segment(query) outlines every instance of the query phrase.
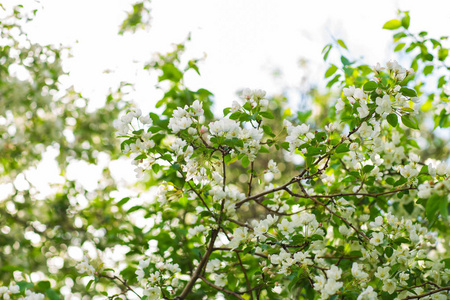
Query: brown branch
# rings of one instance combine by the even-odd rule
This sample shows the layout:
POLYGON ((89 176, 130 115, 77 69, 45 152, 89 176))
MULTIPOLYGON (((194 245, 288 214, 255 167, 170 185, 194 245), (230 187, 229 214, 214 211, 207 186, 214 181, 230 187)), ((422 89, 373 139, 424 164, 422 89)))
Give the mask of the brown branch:
POLYGON ((303 178, 299 178, 295 177, 290 180, 290 181, 283 185, 279 187, 256 194, 252 196, 250 196, 236 203, 236 208, 239 208, 243 204, 249 201, 260 198, 261 197, 274 192, 279 191, 284 189, 291 184, 303 178))
POLYGON ((286 189, 290 195, 298 197, 305 197, 305 196, 313 201, 318 204, 322 206, 328 211, 332 214, 340 219, 350 227, 355 230, 356 233, 364 238, 368 241, 370 240, 364 233, 359 230, 343 217, 337 214, 326 205, 320 201, 318 200, 313 196, 309 196, 301 183, 299 181, 299 185, 304 195, 297 194, 291 191, 287 188, 286 189))
POLYGON ((343 193, 327 195, 309 195, 311 196, 297 195, 303 198, 315 197, 318 198, 330 198, 348 196, 360 196, 377 197, 382 195, 391 194, 403 191, 410 190, 414 190, 418 188, 411 187, 389 191, 377 193, 371 194, 373 193, 357 193, 359 192, 353 193, 343 193))
POLYGON ((411 296, 408 296, 402 299, 403 300, 415 299, 419 299, 433 294, 438 293, 442 291, 450 291, 450 287, 444 287, 437 289, 423 294, 411 296))
MULTIPOLYGON (((235 252, 239 262, 239 264, 241 268, 245 278, 247 286, 247 289, 250 290, 252 289, 251 286, 250 282, 248 278, 247 273, 240 257, 239 253, 237 252, 235 252)), ((250 295, 250 299, 253 300, 253 293, 250 292, 249 295, 250 295)))
MULTIPOLYGON (((237 253, 240 253, 244 251, 240 249, 238 249, 230 248, 226 247, 215 247, 214 246, 213 251, 233 251, 237 253)), ((259 256, 263 258, 268 259, 268 256, 264 254, 255 252, 254 255, 259 256)))
POLYGON ((208 285, 218 290, 227 294, 232 295, 241 300, 246 300, 237 293, 233 291, 228 290, 222 287, 220 287, 214 284, 208 280, 204 277, 202 276, 200 276, 198 277, 208 285))
POLYGON ((250 177, 248 183, 248 190, 247 197, 250 197, 252 189, 252 184, 254 168, 254 162, 252 161, 250 165, 251 166, 250 171, 250 177))
POLYGON ((177 299, 185 299, 192 289, 195 284, 196 280, 202 275, 200 275, 208 260, 213 250, 213 246, 218 234, 218 230, 212 230, 211 237, 211 239, 206 253, 205 253, 196 269, 190 280, 185 287, 180 295, 180 296, 174 298, 177 299))
POLYGON ((113 281, 118 280, 125 288, 121 294, 125 294, 127 291, 131 291, 132 292, 138 297, 141 299, 142 297, 127 284, 126 280, 124 280, 120 278, 117 276, 111 276, 104 274, 96 273, 95 275, 99 278, 105 278, 109 279, 113 281))

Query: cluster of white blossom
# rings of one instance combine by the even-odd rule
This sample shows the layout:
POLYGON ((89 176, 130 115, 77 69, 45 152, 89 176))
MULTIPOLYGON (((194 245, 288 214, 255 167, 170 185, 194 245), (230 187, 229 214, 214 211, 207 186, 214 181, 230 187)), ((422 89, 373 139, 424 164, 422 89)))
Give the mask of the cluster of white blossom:
POLYGON ((295 126, 290 123, 290 122, 286 120, 284 124, 286 128, 287 132, 286 142, 290 143, 289 144, 289 150, 290 152, 294 152, 298 147, 314 138, 314 134, 311 132, 309 132, 310 128, 310 126, 306 124, 299 125, 295 126))
POLYGON ((41 300, 45 298, 45 295, 41 293, 37 293, 33 292, 28 289, 24 290, 25 296, 20 295, 21 293, 19 285, 14 284, 10 283, 9 287, 4 286, 0 286, 0 297, 3 299, 7 300, 11 299, 26 300, 41 300))
POLYGON ((79 273, 83 274, 87 274, 89 276, 94 276, 94 275, 96 271, 94 267, 89 263, 89 260, 87 256, 84 256, 83 260, 79 263, 78 263, 76 267, 79 273))
POLYGON ((341 277, 342 273, 342 269, 338 267, 333 265, 330 269, 326 271, 326 277, 322 274, 314 277, 314 290, 321 292, 321 299, 328 299, 332 295, 333 295, 343 286, 343 282, 338 281, 341 277))
POLYGON ((133 125, 133 121, 136 117, 137 118, 141 124, 147 125, 151 125, 152 121, 149 115, 142 115, 142 111, 139 109, 134 109, 136 110, 129 111, 118 120, 117 121, 114 125, 115 129, 117 130, 116 135, 120 137, 129 136, 130 130, 132 131, 137 129, 133 127, 137 124, 133 125))
POLYGON ((20 288, 19 286, 11 283, 9 287, 3 286, 0 287, 0 294, 3 298, 4 299, 11 299, 11 296, 14 294, 19 294, 20 292, 20 288))
POLYGON ((195 124, 202 124, 204 121, 204 111, 201 103, 196 99, 191 106, 187 106, 187 105, 183 108, 179 108, 174 111, 171 119, 170 117, 168 128, 172 130, 173 133, 177 133, 183 130, 188 129, 188 133, 192 135, 197 134, 197 130, 190 125, 195 124))
POLYGON ((145 130, 152 125, 152 121, 149 115, 142 115, 140 108, 127 113, 117 122, 114 125, 117 130, 116 135, 120 137, 128 137, 133 136, 134 138, 132 142, 128 143, 123 143, 123 147, 122 152, 125 154, 130 154, 130 156, 133 160, 132 163, 136 166, 135 170, 137 179, 138 178, 142 177, 148 165, 154 161, 152 154, 148 152, 148 149, 152 148, 156 145, 152 139, 152 133, 145 130), (147 158, 144 164, 144 159, 138 159, 136 158, 144 154, 147 158), (135 137, 134 132, 139 132, 141 133, 135 137))
MULTIPOLYGON (((246 102, 244 103, 249 103, 251 108, 254 108, 259 105, 263 111, 264 110, 267 109, 268 105, 268 100, 264 98, 266 94, 266 92, 262 90, 258 89, 252 90, 248 88, 246 88, 242 91, 241 96, 241 98, 246 102)), ((237 101, 233 101, 231 109, 232 113, 233 112, 241 111, 242 107, 237 101)))
POLYGON ((429 161, 428 165, 428 173, 434 178, 439 177, 443 178, 437 182, 433 182, 427 181, 419 185, 418 186, 418 196, 425 199, 430 198, 434 193, 442 197, 447 196, 450 202, 450 166, 445 162, 429 161))
POLYGON ((176 276, 181 270, 178 264, 168 261, 164 261, 153 255, 152 257, 139 261, 139 266, 136 271, 137 280, 142 285, 146 286, 143 293, 149 299, 156 300, 161 299, 161 288, 163 287, 174 293, 180 286, 179 278, 176 276))

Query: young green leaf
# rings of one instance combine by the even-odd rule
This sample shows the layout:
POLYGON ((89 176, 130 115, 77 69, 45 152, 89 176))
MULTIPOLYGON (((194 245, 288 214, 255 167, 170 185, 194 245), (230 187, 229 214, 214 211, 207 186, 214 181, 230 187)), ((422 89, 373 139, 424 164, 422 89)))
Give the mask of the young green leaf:
POLYGON ((384 29, 393 30, 400 28, 402 26, 402 22, 400 20, 396 19, 392 19, 384 24, 382 28, 384 29))
POLYGON ((398 116, 394 113, 390 113, 392 114, 389 114, 386 118, 388 122, 392 127, 396 127, 398 124, 398 116))
POLYGON ((414 129, 419 129, 418 125, 416 120, 413 120, 406 115, 403 115, 401 118, 403 124, 407 127, 414 129))
POLYGON ((333 75, 338 69, 334 64, 332 64, 325 73, 325 78, 327 78, 333 75))

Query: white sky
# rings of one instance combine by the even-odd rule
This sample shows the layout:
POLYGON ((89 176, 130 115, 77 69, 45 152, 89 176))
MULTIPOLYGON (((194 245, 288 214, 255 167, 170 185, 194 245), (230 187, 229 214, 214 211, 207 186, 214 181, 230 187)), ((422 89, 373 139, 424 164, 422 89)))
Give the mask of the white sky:
MULTIPOLYGON (((150 60, 155 52, 171 50, 171 44, 183 41, 190 32, 193 38, 187 45, 186 59, 202 57, 206 52, 207 58, 200 66, 201 78, 192 73, 187 78, 187 84, 191 89, 206 88, 215 94, 217 111, 236 100, 235 91, 246 87, 264 89, 270 94, 288 90, 290 96, 296 96, 302 77, 319 85, 323 84, 323 73, 327 66, 322 60, 322 48, 334 38, 344 40, 351 51, 346 55, 352 59, 364 56, 367 63, 384 62, 394 57, 391 42, 392 32, 381 29, 385 22, 396 17, 397 9, 410 10, 412 32, 426 30, 433 36, 450 35, 450 1, 429 1, 409 0, 399 1, 381 0, 377 1, 347 0, 343 1, 329 0, 318 1, 284 0, 273 1, 265 0, 152 0, 152 25, 149 31, 140 31, 135 34, 118 35, 119 26, 125 17, 125 11, 131 8, 132 0, 44 0, 34 21, 27 25, 26 30, 32 40, 41 43, 71 46, 73 57, 65 62, 64 67, 70 74, 64 83, 72 85, 89 99, 92 107, 102 105, 109 88, 117 86, 120 81, 136 83, 136 89, 131 98, 146 112, 150 111, 162 95, 155 89, 156 77, 142 70, 142 64, 150 60), (309 60, 309 68, 300 70, 298 62, 302 58, 309 60), (277 68, 283 75, 275 80, 271 73, 277 68)), ((134 176, 133 167, 128 163, 117 163, 112 167, 112 172, 124 180, 134 176)), ((75 178, 79 174, 90 174, 89 167, 79 164, 72 171, 75 178)), ((6 0, 2 4, 23 3, 27 8, 32 1, 6 0)), ((85 188, 92 189, 96 187, 86 185, 85 188)), ((37 170, 36 174, 42 173, 42 168, 37 170)), ((56 170, 54 181, 58 181, 56 170)))
POLYGON ((95 106, 101 104, 109 87, 117 85, 121 81, 137 82, 134 100, 148 112, 160 97, 154 88, 155 78, 140 70, 143 62, 150 60, 154 52, 170 50, 170 44, 181 42, 191 31, 193 40, 188 44, 187 58, 201 57, 205 52, 208 58, 199 66, 203 77, 189 76, 187 82, 191 88, 207 88, 216 95, 217 106, 221 108, 236 100, 235 91, 245 87, 266 89, 269 94, 280 92, 283 87, 297 88, 303 75, 315 82, 320 82, 326 67, 322 60, 321 51, 325 44, 331 41, 333 36, 345 40, 351 52, 350 57, 365 56, 368 63, 384 62, 392 57, 392 48, 387 48, 393 33, 381 29, 385 22, 396 17, 397 9, 410 10, 412 20, 410 30, 415 31, 426 30, 435 36, 449 34, 450 22, 450 1, 389 1, 363 1, 359 0, 345 1, 286 1, 250 0, 239 1, 197 0, 152 0, 152 26, 149 31, 118 36, 118 28, 132 2, 128 0, 47 0, 41 2, 43 7, 27 29, 31 38, 37 42, 69 45, 73 47, 73 58, 64 65, 70 73, 69 82, 91 99, 95 106), (297 64, 301 57, 310 60, 309 70, 301 71, 297 64), (271 74, 274 69, 280 69, 283 75, 281 79, 275 80, 271 74), (105 69, 115 72, 105 74, 105 69))

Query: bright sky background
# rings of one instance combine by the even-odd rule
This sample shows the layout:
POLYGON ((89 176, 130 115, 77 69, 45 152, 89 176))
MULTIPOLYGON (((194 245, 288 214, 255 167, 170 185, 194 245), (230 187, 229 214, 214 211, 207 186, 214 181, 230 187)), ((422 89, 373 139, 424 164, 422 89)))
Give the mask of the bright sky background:
POLYGON ((151 1, 152 13, 152 26, 148 32, 143 31, 133 34, 117 35, 118 28, 125 16, 124 11, 129 10, 133 1, 127 0, 47 0, 41 2, 43 7, 27 29, 31 38, 38 42, 68 45, 72 46, 73 58, 66 62, 65 69, 71 73, 68 81, 93 101, 92 106, 102 105, 107 90, 121 81, 137 82, 133 99, 146 111, 150 111, 161 95, 155 90, 155 77, 141 70, 142 63, 150 60, 154 52, 170 50, 171 43, 182 42, 191 31, 193 40, 187 45, 187 58, 201 57, 205 52, 207 57, 200 67, 202 78, 192 74, 187 81, 191 88, 207 88, 215 94, 218 108, 223 108, 236 99, 235 91, 244 87, 265 89, 269 94, 280 92, 284 88, 296 91, 303 77, 311 81, 321 83, 326 65, 322 60, 321 50, 332 38, 343 39, 351 52, 349 56, 355 58, 364 56, 368 64, 385 61, 392 58, 392 48, 387 47, 393 33, 381 29, 385 22, 396 17, 397 9, 410 10, 412 20, 410 29, 414 32, 424 30, 435 36, 450 34, 450 1, 422 1, 410 0, 398 1, 384 0, 376 1, 346 0, 308 1, 294 0, 279 1, 259 0, 230 1, 206 0, 155 0, 151 1), (310 60, 307 70, 301 70, 298 63, 301 58, 310 60), (275 81, 272 74, 275 69, 281 71, 282 76, 275 81), (114 72, 104 73, 105 69, 114 72))
MULTIPOLYGON (((69 75, 63 82, 68 86, 72 85, 89 99, 92 108, 102 106, 109 89, 115 87, 122 81, 136 83, 136 91, 130 96, 145 113, 151 111, 162 95, 155 89, 156 75, 142 70, 142 65, 153 57, 154 53, 169 51, 172 44, 182 42, 191 32, 191 40, 187 45, 186 59, 197 58, 207 55, 206 60, 200 64, 201 78, 192 71, 185 81, 191 89, 206 88, 216 95, 216 112, 236 100, 236 91, 243 88, 264 89, 269 95, 284 91, 294 101, 298 97, 303 79, 323 86, 323 74, 328 65, 323 62, 321 52, 324 46, 335 38, 344 40, 351 52, 346 54, 350 59, 363 57, 368 64, 383 63, 395 57, 391 46, 392 32, 381 29, 385 22, 396 17, 398 9, 411 11, 411 32, 426 30, 434 37, 450 34, 450 1, 438 1, 400 0, 394 1, 386 0, 372 1, 350 0, 341 1, 245 0, 234 1, 204 0, 152 0, 152 27, 147 31, 139 31, 135 34, 118 35, 119 27, 126 15, 124 11, 131 10, 132 0, 47 0, 41 2, 36 18, 24 28, 33 41, 45 44, 60 44, 71 47, 73 56, 63 64, 69 75), (299 59, 305 59, 309 62, 306 68, 299 68, 299 59), (272 75, 275 70, 283 74, 276 78, 272 75)), ((55 160, 56 150, 49 150, 36 170, 28 173, 27 178, 45 193, 51 193, 51 187, 45 182, 59 182, 61 178, 55 160)), ((101 176, 91 165, 77 163, 70 166, 67 175, 72 178, 78 178, 86 189, 93 190, 101 176)), ((129 162, 119 161, 109 166, 115 179, 131 182, 135 179, 133 168, 129 162)), ((32 1, 6 0, 4 5, 24 3, 25 8, 35 9, 32 1)), ((28 188, 19 178, 15 187, 28 188)), ((100 164, 109 164, 107 159, 100 164)))

